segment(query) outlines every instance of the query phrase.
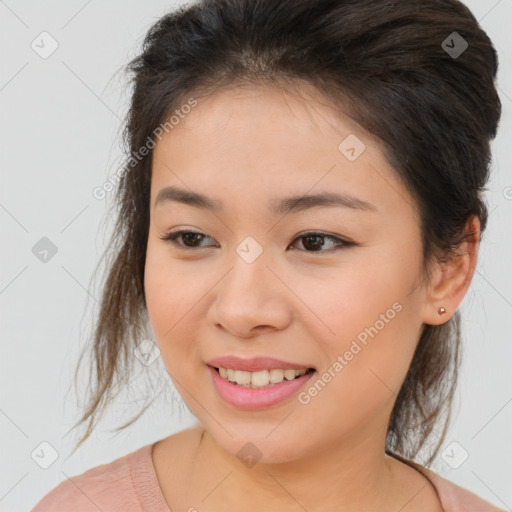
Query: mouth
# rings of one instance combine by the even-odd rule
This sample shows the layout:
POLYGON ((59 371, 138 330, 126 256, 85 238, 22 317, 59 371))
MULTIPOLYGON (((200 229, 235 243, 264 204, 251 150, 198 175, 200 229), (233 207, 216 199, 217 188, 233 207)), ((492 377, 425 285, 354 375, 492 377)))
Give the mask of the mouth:
POLYGON ((299 379, 308 374, 316 372, 314 368, 286 369, 274 368, 266 370, 252 371, 254 372, 222 367, 209 366, 219 374, 222 379, 234 385, 253 389, 270 388, 285 382, 299 379))
POLYGON ((271 407, 286 403, 299 393, 316 374, 316 370, 312 368, 285 369, 275 368, 252 371, 253 372, 218 366, 207 365, 212 379, 212 383, 219 397, 226 403, 240 410, 264 410, 271 407))

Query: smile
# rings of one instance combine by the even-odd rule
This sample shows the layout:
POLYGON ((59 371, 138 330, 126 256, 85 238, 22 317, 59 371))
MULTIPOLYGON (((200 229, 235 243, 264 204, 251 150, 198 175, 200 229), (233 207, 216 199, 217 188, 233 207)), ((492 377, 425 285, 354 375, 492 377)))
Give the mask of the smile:
POLYGON ((296 395, 317 372, 313 368, 296 370, 292 369, 285 370, 281 369, 260 370, 252 372, 236 370, 222 367, 215 367, 207 365, 213 385, 219 396, 224 402, 238 409, 249 410, 261 410, 284 402, 296 395))
POLYGON ((232 383, 249 388, 260 388, 272 386, 280 383, 285 380, 290 381, 295 379, 309 372, 313 372, 313 368, 307 369, 276 369, 264 370, 252 372, 220 367, 216 369, 222 378, 232 383))

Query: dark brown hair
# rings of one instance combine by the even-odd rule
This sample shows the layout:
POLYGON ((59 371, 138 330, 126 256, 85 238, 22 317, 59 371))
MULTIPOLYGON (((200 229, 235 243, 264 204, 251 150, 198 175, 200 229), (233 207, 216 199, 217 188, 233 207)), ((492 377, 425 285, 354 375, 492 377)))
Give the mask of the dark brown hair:
MULTIPOLYGON (((95 364, 91 364, 89 403, 78 424, 88 421, 87 432, 76 447, 86 440, 112 396, 115 379, 130 375, 134 349, 148 334, 148 320, 144 292, 144 269, 148 234, 152 152, 135 161, 133 155, 155 138, 155 131, 190 97, 198 98, 236 83, 275 84, 296 88, 306 83, 330 100, 380 141, 386 157, 417 203, 416 208, 420 214, 425 273, 427 280, 431 262, 448 260, 470 234, 466 230, 469 220, 476 215, 484 231, 488 220, 483 194, 491 166, 490 141, 495 137, 502 107, 494 84, 499 63, 494 46, 465 4, 455 0, 206 0, 183 6, 157 20, 147 33, 141 53, 126 65, 134 88, 124 130, 126 156, 115 198, 116 221, 110 243, 105 252, 106 276, 90 352, 95 364), (459 56, 446 50, 464 42, 469 46, 459 56)), ((429 438, 435 440, 427 461, 434 460, 448 427, 460 359, 460 317, 457 311, 447 323, 438 326, 424 325, 417 348, 390 417, 385 451, 413 459, 429 438)))

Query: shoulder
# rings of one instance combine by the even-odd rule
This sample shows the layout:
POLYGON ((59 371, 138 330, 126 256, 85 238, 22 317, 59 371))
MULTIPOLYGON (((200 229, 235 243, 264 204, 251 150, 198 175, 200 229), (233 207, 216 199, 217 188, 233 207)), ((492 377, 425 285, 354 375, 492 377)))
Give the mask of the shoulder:
POLYGON ((504 509, 499 508, 466 489, 430 471, 432 482, 437 489, 446 512, 504 512, 504 509))
POLYGON ((427 477, 436 489, 445 512, 505 512, 504 509, 501 509, 468 490, 442 477, 433 471, 424 467, 419 464, 410 461, 408 462, 427 477))
POLYGON ((77 512, 97 512, 101 510, 128 509, 135 512, 142 511, 133 483, 131 470, 134 456, 147 452, 151 445, 147 445, 134 452, 132 452, 109 463, 99 465, 88 470, 79 475, 68 477, 42 498, 30 512, 61 512, 73 510, 77 512), (126 503, 128 507, 122 507, 126 503))
POLYGON ((415 462, 396 454, 389 454, 394 458, 412 467, 424 475, 430 482, 436 490, 445 512, 505 512, 505 509, 499 508, 466 489, 442 477, 435 472, 415 462))

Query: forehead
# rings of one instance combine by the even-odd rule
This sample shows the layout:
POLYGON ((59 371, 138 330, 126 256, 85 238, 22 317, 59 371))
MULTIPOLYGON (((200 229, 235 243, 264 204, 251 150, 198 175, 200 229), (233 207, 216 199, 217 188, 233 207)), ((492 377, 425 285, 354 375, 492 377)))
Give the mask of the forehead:
MULTIPOLYGON (((190 112, 180 116, 179 122, 163 136, 179 133, 183 139, 195 135, 206 135, 220 142, 226 137, 223 132, 228 131, 231 138, 235 129, 239 137, 249 134, 254 137, 254 144, 263 139, 267 147, 274 134, 279 134, 276 145, 282 146, 282 137, 286 136, 290 143, 293 138, 311 138, 310 145, 318 143, 318 138, 328 133, 336 139, 347 133, 357 134, 361 138, 378 146, 378 140, 348 116, 343 105, 335 105, 310 84, 305 84, 298 88, 294 88, 275 85, 256 85, 243 83, 222 88, 199 98, 190 112)), ((173 112, 179 111, 180 107, 176 105, 173 112)), ((332 140, 326 140, 326 144, 330 144, 332 140)))
POLYGON ((281 197, 280 190, 286 190, 291 196, 319 190, 346 193, 389 210, 398 201, 412 201, 407 192, 398 181, 395 172, 386 161, 379 142, 340 110, 336 110, 317 93, 316 98, 310 89, 301 94, 275 87, 245 87, 224 89, 197 99, 197 103, 172 129, 165 133, 154 148, 151 205, 162 187, 174 185, 230 201, 281 197), (355 153, 346 153, 346 149, 355 149, 355 153))

